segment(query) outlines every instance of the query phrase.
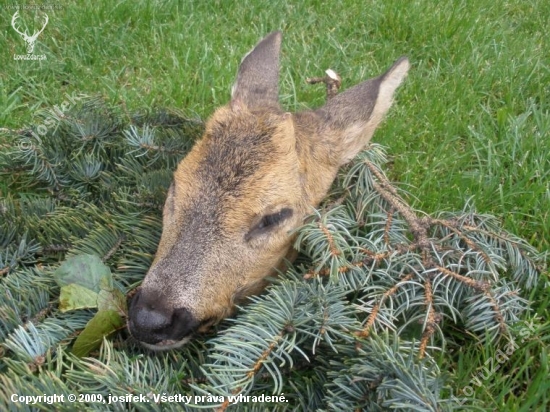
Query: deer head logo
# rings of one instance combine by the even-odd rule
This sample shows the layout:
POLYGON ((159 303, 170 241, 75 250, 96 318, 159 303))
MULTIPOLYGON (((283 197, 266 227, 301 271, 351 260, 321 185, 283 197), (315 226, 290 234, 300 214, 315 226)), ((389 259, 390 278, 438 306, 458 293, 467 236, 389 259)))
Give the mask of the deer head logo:
POLYGON ((47 15, 45 15, 45 20, 44 24, 40 30, 34 32, 32 36, 29 36, 26 30, 23 32, 18 29, 16 25, 16 22, 19 17, 19 12, 17 11, 13 16, 11 22, 12 26, 16 32, 22 36, 24 40, 27 44, 27 53, 32 55, 34 48, 38 35, 43 31, 47 24, 49 19, 47 15))

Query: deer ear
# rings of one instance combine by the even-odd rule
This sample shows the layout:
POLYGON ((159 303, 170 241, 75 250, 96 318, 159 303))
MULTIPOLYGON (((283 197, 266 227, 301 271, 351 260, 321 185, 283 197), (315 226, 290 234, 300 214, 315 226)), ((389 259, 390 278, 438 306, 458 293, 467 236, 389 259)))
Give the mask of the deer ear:
POLYGON ((330 143, 337 155, 340 165, 347 163, 369 142, 375 130, 391 106, 393 99, 394 92, 406 76, 410 66, 407 57, 402 57, 394 63, 388 71, 379 77, 361 83, 331 98, 326 105, 316 111, 323 121, 322 130, 323 139, 334 140, 330 143))
POLYGON ((249 108, 264 106, 278 106, 279 56, 282 36, 281 32, 277 31, 270 34, 260 41, 243 59, 240 65, 235 83, 232 89, 232 101, 238 101, 243 103, 249 108))

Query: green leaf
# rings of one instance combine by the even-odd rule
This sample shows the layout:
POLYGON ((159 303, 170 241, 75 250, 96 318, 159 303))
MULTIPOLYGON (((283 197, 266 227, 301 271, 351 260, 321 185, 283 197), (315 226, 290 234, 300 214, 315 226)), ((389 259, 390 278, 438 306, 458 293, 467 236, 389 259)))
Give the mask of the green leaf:
POLYGON ((89 289, 97 293, 103 289, 108 290, 113 288, 112 276, 109 267, 104 264, 98 256, 92 255, 85 254, 67 258, 54 273, 54 278, 58 285, 62 287, 74 283, 89 289))
POLYGON ((111 310, 105 310, 101 311, 98 311, 94 317, 89 321, 84 329, 77 338, 72 349, 72 353, 79 357, 87 356, 90 352, 100 347, 104 337, 119 329, 124 325, 124 321, 117 311, 111 310))
POLYGON ((104 290, 100 291, 97 297, 97 306, 99 311, 106 311, 111 310, 115 311, 121 315, 126 316, 128 311, 127 310, 126 297, 119 289, 113 289, 108 291, 104 290))
POLYGON ((79 285, 75 283, 70 284, 62 287, 59 299, 59 308, 61 312, 65 312, 73 310, 98 307, 98 300, 99 294, 85 287, 79 285))

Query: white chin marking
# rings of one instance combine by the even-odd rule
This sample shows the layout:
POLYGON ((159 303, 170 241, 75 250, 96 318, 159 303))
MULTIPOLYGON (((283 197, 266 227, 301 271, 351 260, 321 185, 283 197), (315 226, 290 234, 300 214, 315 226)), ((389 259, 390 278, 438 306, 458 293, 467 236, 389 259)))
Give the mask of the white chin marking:
POLYGON ((169 340, 163 341, 156 344, 151 344, 143 342, 140 341, 140 344, 147 348, 151 350, 157 351, 161 351, 179 348, 180 347, 186 344, 190 340, 190 336, 185 338, 179 341, 169 340))

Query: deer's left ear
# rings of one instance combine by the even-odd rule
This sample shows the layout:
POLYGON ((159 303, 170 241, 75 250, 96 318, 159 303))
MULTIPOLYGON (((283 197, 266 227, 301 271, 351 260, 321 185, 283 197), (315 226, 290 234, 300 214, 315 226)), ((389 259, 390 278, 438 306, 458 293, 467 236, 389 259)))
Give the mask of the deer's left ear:
POLYGON ((278 106, 279 57, 282 35, 281 31, 277 31, 270 34, 260 41, 243 59, 240 65, 235 83, 232 89, 232 102, 238 102, 242 103, 251 109, 263 106, 278 106))

